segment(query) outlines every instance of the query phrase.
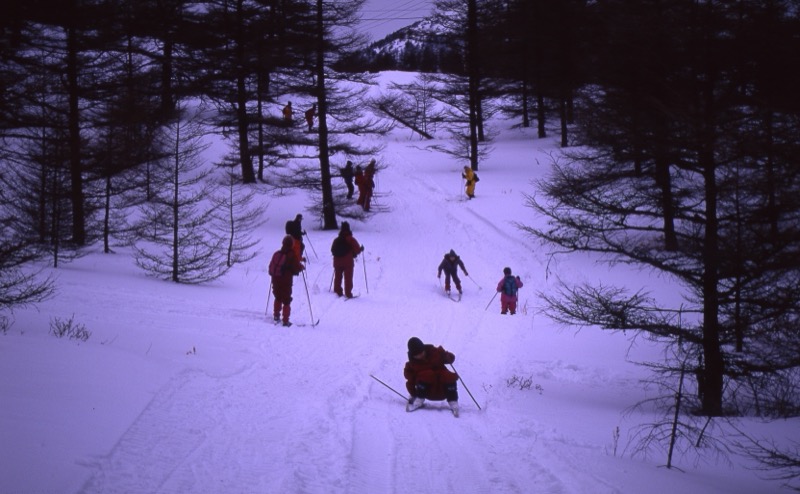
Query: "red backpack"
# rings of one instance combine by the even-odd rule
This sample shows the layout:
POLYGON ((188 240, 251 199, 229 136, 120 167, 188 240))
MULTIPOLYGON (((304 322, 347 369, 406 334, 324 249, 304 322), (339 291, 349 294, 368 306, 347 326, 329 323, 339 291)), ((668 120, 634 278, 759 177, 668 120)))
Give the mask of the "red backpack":
POLYGON ((268 274, 273 277, 280 276, 284 274, 287 267, 286 264, 286 254, 279 250, 274 253, 268 267, 268 274))

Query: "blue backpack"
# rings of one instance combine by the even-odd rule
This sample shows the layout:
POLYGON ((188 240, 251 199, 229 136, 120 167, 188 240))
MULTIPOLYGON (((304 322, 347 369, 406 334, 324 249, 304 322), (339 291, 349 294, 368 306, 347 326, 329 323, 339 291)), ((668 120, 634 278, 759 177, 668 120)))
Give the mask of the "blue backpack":
POLYGON ((518 289, 516 281, 516 277, 512 275, 507 275, 504 279, 502 291, 505 295, 514 296, 517 294, 518 289))

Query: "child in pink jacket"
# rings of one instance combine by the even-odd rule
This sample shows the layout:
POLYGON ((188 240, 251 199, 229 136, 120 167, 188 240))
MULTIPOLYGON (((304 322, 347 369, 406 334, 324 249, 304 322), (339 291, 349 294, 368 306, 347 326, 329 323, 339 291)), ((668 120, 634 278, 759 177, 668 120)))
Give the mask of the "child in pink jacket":
POLYGON ((497 292, 501 292, 501 314, 506 314, 510 311, 511 316, 516 313, 517 299, 518 301, 517 293, 518 289, 524 286, 519 276, 513 276, 509 267, 505 267, 503 271, 504 276, 497 285, 497 292))

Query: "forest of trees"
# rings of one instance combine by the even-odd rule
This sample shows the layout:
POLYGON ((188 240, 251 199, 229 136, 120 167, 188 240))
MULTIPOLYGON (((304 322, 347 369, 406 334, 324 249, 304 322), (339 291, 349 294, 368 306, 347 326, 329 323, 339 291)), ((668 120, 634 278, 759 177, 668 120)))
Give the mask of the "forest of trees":
MULTIPOLYGON (((573 117, 567 149, 554 160, 554 174, 536 184, 537 193, 528 196, 528 205, 548 220, 546 227, 523 229, 558 253, 592 252, 610 264, 626 264, 648 269, 683 286, 685 302, 676 306, 649 293, 601 283, 562 284, 557 291, 543 294, 549 316, 566 324, 632 332, 670 344, 669 357, 654 367, 674 402, 672 409, 707 417, 750 415, 785 418, 800 413, 800 190, 800 111, 797 73, 784 69, 800 62, 800 21, 796 2, 561 2, 573 8, 572 39, 562 40, 581 64, 563 66, 560 90, 544 95, 573 117)), ((705 425, 692 427, 671 423, 699 446, 708 432, 705 425)), ((797 475, 797 456, 789 465, 797 475)), ((548 2, 525 2, 534 8, 548 2)))
MULTIPOLYGON (((259 222, 261 185, 305 188, 319 193, 319 216, 325 229, 336 228, 338 202, 331 187, 331 155, 343 160, 375 152, 349 136, 386 132, 386 124, 364 113, 362 89, 370 82, 369 69, 398 68, 431 73, 371 107, 428 138, 438 123, 448 123, 455 154, 477 170, 491 136, 484 122, 500 111, 523 127, 536 127, 538 139, 555 130, 563 151, 554 156, 553 175, 538 183, 527 204, 548 220, 546 228, 519 227, 557 253, 592 252, 609 262, 644 267, 678 282, 687 293, 678 308, 647 293, 602 284, 568 285, 542 295, 550 317, 567 324, 630 332, 669 343, 672 352, 657 369, 682 402, 696 416, 713 417, 748 414, 783 418, 800 414, 800 95, 800 5, 795 1, 636 0, 438 0, 433 18, 437 47, 408 43, 400 60, 368 60, 356 28, 362 0, 6 0, 0 14, 0 310, 38 302, 52 294, 54 280, 31 266, 57 266, 99 243, 108 254, 117 244, 134 245, 138 264, 155 276, 178 282, 201 282, 219 276, 234 263, 248 259, 256 243, 246 232, 259 222), (209 169, 196 164, 203 132, 227 138, 230 149, 202 202, 194 185, 209 169), (314 103, 318 114, 313 130, 281 116, 281 109, 292 99, 297 117, 314 103)), ((797 454, 780 466, 798 471, 797 454)), ((700 445, 706 426, 690 431, 700 445)))
MULTIPOLYGON (((557 250, 597 252, 610 262, 641 265, 678 280, 689 293, 685 306, 672 308, 642 293, 628 293, 611 286, 563 286, 559 294, 546 294, 550 315, 563 322, 637 331, 672 342, 681 357, 664 370, 696 377, 696 412, 709 417, 754 411, 767 416, 798 413, 800 285, 800 79, 793 67, 800 65, 800 10, 794 1, 718 1, 438 0, 433 18, 442 29, 439 40, 457 54, 449 69, 412 90, 436 88, 435 98, 462 119, 463 157, 477 170, 488 116, 502 111, 543 138, 554 128, 564 151, 555 161, 555 174, 537 185, 541 194, 529 198, 530 207, 550 220, 547 229, 522 228, 557 250)), ((0 23, 0 219, 3 228, 0 271, 0 307, 34 302, 50 294, 50 279, 37 284, 23 265, 50 257, 54 266, 99 241, 109 253, 115 242, 177 238, 179 200, 166 201, 164 193, 195 177, 182 175, 175 147, 192 143, 178 134, 186 105, 205 104, 203 127, 229 139, 231 153, 219 163, 228 204, 242 204, 230 182, 232 176, 245 196, 269 180, 318 191, 323 228, 336 228, 336 201, 331 188, 331 155, 356 156, 372 152, 347 137, 387 129, 351 105, 357 85, 369 82, 369 74, 345 70, 364 41, 355 29, 362 1, 284 0, 17 0, 4 2, 0 23), (318 116, 313 133, 280 117, 280 109, 292 98, 297 115, 316 103, 318 116), (120 212, 139 207, 139 223, 121 219, 120 212)), ((171 280, 180 281, 179 268, 142 250, 140 260, 171 280)), ((432 63, 430 50, 422 45, 402 63, 419 70, 432 63)), ((237 241, 224 235, 208 235, 229 251, 214 263, 231 264, 237 241)))
MULTIPOLYGON (((354 81, 364 84, 369 78, 354 74, 337 74, 329 69, 342 55, 363 45, 363 37, 353 29, 363 0, 329 2, 294 0, 77 0, 65 2, 12 0, 0 6, 0 139, 0 220, 3 226, 2 249, 12 252, 0 267, 0 308, 35 302, 51 292, 48 278, 39 283, 21 267, 37 259, 51 258, 53 266, 80 254, 85 247, 101 242, 107 254, 118 244, 130 245, 147 239, 165 242, 164 256, 138 251, 153 274, 180 282, 203 282, 220 275, 231 263, 248 257, 243 248, 253 246, 238 227, 255 224, 251 210, 233 206, 261 190, 259 182, 279 187, 305 187, 320 191, 324 228, 336 228, 336 212, 331 190, 330 155, 358 156, 374 152, 347 141, 346 135, 385 131, 385 127, 362 117, 361 110, 345 103, 356 98, 354 81), (178 199, 177 184, 197 183, 196 173, 183 157, 197 153, 199 127, 228 141, 230 153, 217 163, 219 172, 204 178, 212 188, 227 188, 227 199, 215 203, 241 213, 241 224, 221 223, 221 231, 177 231, 194 224, 192 203, 178 199), (307 131, 302 116, 312 104, 318 108, 313 132, 307 131), (225 244, 227 253, 195 259, 198 251, 225 244), (284 119, 280 110, 294 98, 293 119, 284 119), (194 121, 192 136, 182 134, 189 114, 194 121), (224 242, 225 230, 238 232, 224 242), (237 177, 238 187, 231 186, 231 177, 237 177)), ((220 214, 210 210, 195 219, 201 223, 220 214)))

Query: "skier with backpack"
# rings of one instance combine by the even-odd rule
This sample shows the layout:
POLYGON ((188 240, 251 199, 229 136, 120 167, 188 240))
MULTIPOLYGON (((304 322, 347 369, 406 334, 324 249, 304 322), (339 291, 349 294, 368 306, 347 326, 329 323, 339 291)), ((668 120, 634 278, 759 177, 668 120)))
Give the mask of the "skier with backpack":
POLYGON ((360 253, 364 251, 364 246, 360 245, 357 240, 353 237, 349 223, 345 221, 342 224, 338 235, 332 243, 331 250, 333 257, 334 279, 333 283, 334 291, 339 297, 353 298, 353 278, 355 259, 360 253), (342 281, 344 281, 344 291, 342 288, 342 281))
POLYGON ((293 278, 306 268, 300 261, 293 248, 294 240, 289 234, 283 238, 281 249, 274 253, 269 264, 268 272, 271 277, 272 291, 274 297, 273 314, 274 323, 282 322, 285 327, 291 326, 290 320, 292 298, 293 278))
POLYGON ((413 337, 408 340, 408 360, 404 368, 404 376, 406 380, 406 388, 410 395, 406 408, 407 413, 413 411, 423 406, 425 400, 436 401, 447 400, 449 407, 457 418, 459 413, 457 384, 458 375, 446 368, 444 364, 453 364, 456 355, 445 350, 442 346, 426 345, 417 337, 413 337))
POLYGON ((501 293, 501 314, 505 314, 509 313, 513 316, 516 312, 518 298, 517 295, 518 289, 523 287, 523 283, 519 276, 512 275, 511 268, 505 267, 503 271, 504 276, 497 285, 497 292, 501 293))
POLYGON ((304 255, 305 247, 303 240, 303 235, 306 233, 302 226, 303 214, 297 214, 294 220, 288 220, 285 225, 285 233, 294 239, 294 251, 298 259, 302 261, 306 260, 304 255))

